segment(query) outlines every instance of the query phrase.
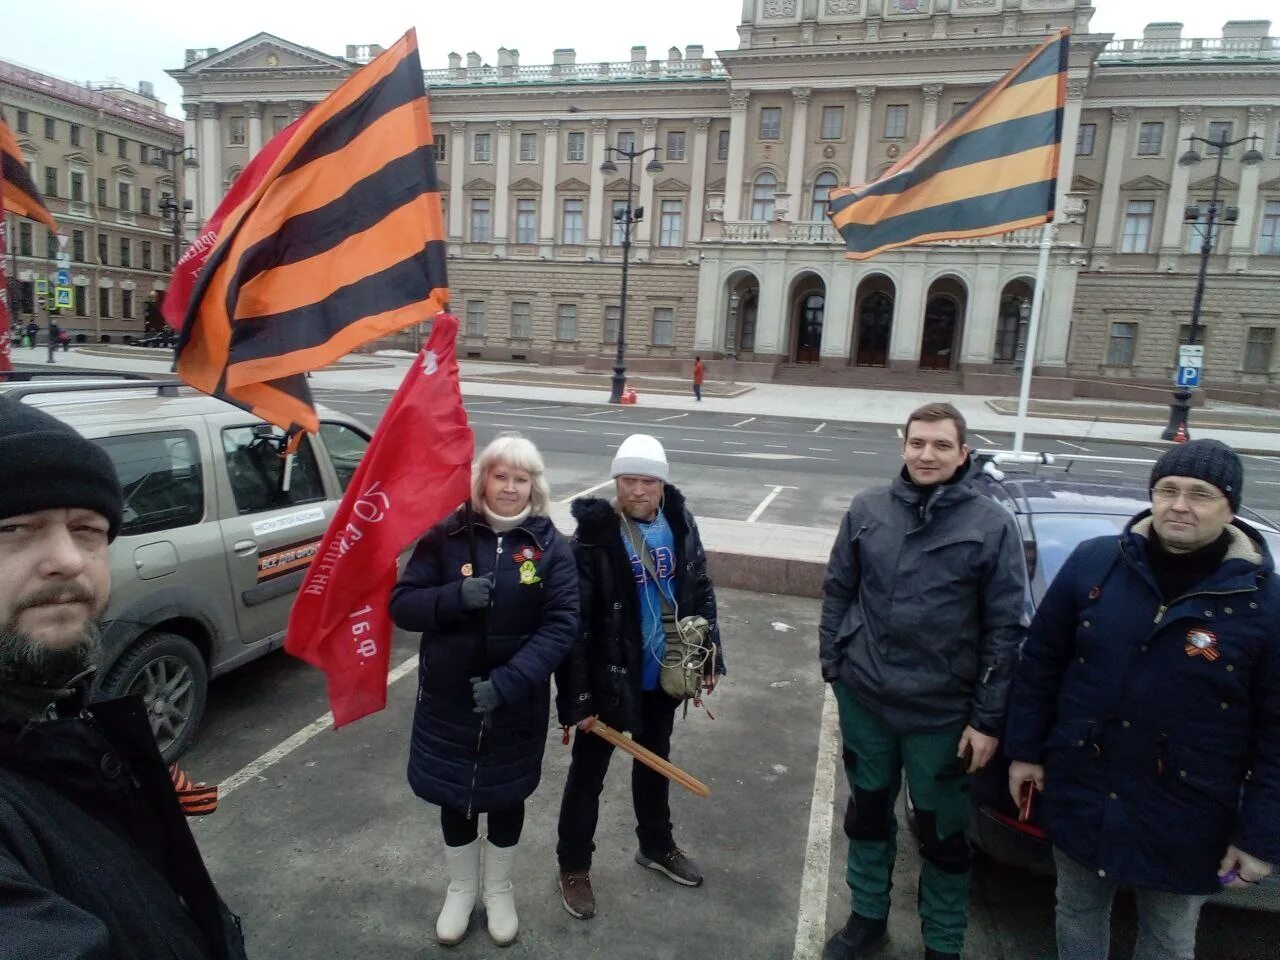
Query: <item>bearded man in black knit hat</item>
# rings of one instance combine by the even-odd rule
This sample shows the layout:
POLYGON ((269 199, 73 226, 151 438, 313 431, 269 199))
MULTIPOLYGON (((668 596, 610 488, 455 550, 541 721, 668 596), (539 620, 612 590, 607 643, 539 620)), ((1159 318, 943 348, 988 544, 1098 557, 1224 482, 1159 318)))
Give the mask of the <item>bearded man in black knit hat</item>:
POLYGON ((1280 860, 1280 587, 1267 545, 1258 532, 1237 518, 1243 486, 1243 465, 1232 449, 1212 439, 1172 447, 1156 464, 1150 477, 1151 509, 1136 516, 1119 537, 1102 537, 1079 544, 1058 573, 1036 614, 1016 672, 1005 741, 1011 764, 1009 789, 1017 801, 1028 788, 1043 792, 1043 815, 1054 846, 1057 869, 1057 939, 1060 960, 1093 960, 1108 956, 1111 899, 1119 888, 1134 889, 1140 918, 1135 960, 1193 960, 1199 909, 1217 890, 1260 882, 1280 860))
POLYGON ((107 605, 110 588, 109 547, 120 528, 123 510, 122 492, 111 461, 101 449, 49 414, 0 396, 0 952, 6 960, 69 958, 232 960, 245 957, 238 924, 220 900, 202 862, 138 697, 93 703, 88 694, 101 647, 95 622, 107 605))

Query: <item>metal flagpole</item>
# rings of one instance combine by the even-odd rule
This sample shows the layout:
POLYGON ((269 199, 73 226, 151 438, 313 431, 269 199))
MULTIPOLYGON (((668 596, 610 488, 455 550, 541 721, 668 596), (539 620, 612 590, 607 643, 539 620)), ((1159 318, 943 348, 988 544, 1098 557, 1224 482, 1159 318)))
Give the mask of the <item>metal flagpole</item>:
POLYGON ((1023 358, 1023 366, 1013 447, 1015 454, 1023 451, 1026 423, 1038 335, 1038 330, 1047 278, 1048 261, 1053 242, 1053 225, 1050 221, 1043 224, 1037 271, 1028 330, 1023 358))

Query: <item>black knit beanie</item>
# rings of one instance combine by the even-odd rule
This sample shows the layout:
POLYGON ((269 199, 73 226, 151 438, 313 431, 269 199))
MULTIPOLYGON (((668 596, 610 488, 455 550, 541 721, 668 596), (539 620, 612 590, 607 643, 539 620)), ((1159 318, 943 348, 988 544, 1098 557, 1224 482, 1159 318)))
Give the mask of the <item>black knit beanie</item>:
POLYGON ((18 401, 0 396, 0 519, 48 509, 77 508, 94 510, 109 521, 109 539, 114 540, 122 521, 123 499, 118 477, 109 456, 98 446, 61 421, 41 410, 18 401))
POLYGON ((1169 476, 1193 478, 1207 482, 1220 490, 1226 497, 1233 512, 1238 511, 1241 501, 1244 478, 1242 461, 1232 449, 1220 441, 1209 439, 1200 439, 1172 446, 1157 461, 1150 475, 1149 489, 1153 489, 1158 481, 1169 476))

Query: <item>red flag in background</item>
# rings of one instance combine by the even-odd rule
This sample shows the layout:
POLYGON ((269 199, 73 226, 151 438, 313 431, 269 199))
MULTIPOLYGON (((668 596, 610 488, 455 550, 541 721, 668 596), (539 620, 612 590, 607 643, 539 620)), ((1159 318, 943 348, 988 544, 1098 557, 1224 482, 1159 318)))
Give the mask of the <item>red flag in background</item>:
POLYGON ((285 650, 326 672, 335 728, 385 708, 392 626, 388 606, 400 552, 469 497, 473 435, 462 404, 456 352, 457 317, 441 313, 436 318, 429 339, 392 400, 342 500, 293 607, 286 635, 285 650))

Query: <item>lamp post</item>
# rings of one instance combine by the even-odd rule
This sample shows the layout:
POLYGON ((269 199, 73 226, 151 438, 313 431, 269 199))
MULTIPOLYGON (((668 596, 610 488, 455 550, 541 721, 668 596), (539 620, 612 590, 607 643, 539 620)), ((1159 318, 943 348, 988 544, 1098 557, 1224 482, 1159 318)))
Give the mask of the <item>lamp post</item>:
MULTIPOLYGON (((1178 161, 1180 165, 1190 167, 1199 164, 1202 159, 1193 146, 1198 142, 1216 150, 1216 162, 1214 179, 1204 225, 1201 231, 1200 261, 1189 326, 1187 345, 1196 345, 1199 332, 1199 320, 1204 297, 1209 260, 1215 241, 1215 234, 1218 223, 1234 224, 1240 215, 1237 207, 1219 208, 1219 188, 1223 163, 1227 149, 1245 142, 1251 145, 1239 162, 1244 166, 1253 166, 1263 161, 1263 156, 1256 146, 1257 136, 1248 136, 1230 140, 1225 130, 1218 139, 1213 140, 1197 136, 1188 137, 1189 147, 1178 161)), ((1164 440, 1173 440, 1181 430, 1185 431, 1188 420, 1192 388, 1179 385, 1174 388, 1169 422, 1162 434, 1164 440)), ((1184 211, 1184 221, 1199 224, 1201 217, 1199 205, 1188 205, 1184 211)))
POLYGON ((657 155, 660 148, 655 146, 637 150, 608 146, 606 150, 606 156, 599 169, 603 174, 612 174, 619 171, 613 157, 625 159, 628 166, 626 208, 613 219, 622 226, 622 272, 617 343, 610 403, 621 403, 626 381, 625 344, 627 293, 632 227, 644 219, 644 207, 633 207, 634 178, 636 161, 648 153, 654 153, 653 157, 645 166, 645 173, 654 174, 664 171, 664 167, 657 155))
POLYGON ((168 170, 173 159, 174 193, 162 192, 157 205, 163 216, 168 215, 171 219, 173 242, 172 270, 181 258, 183 242, 183 227, 186 213, 193 209, 193 204, 190 198, 179 200, 178 191, 181 180, 176 159, 181 157, 183 169, 195 169, 199 167, 194 147, 185 147, 178 150, 170 150, 163 148, 157 148, 157 155, 152 161, 153 166, 168 170))

